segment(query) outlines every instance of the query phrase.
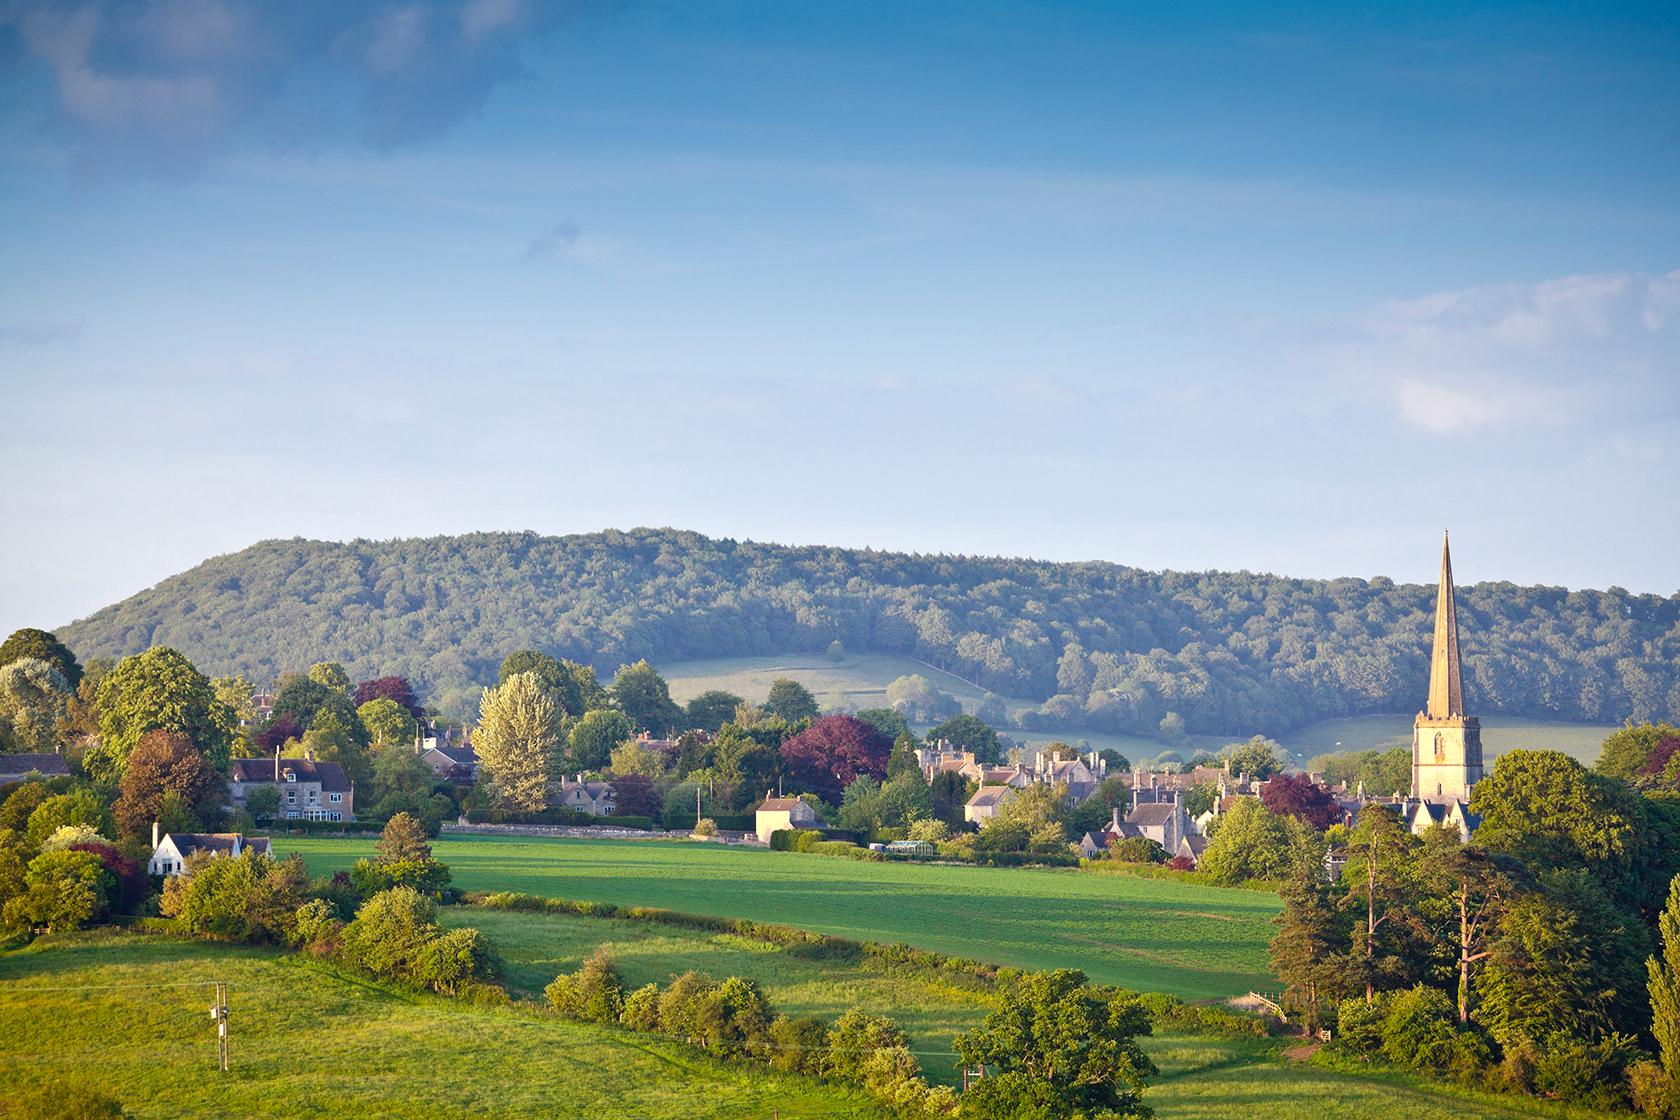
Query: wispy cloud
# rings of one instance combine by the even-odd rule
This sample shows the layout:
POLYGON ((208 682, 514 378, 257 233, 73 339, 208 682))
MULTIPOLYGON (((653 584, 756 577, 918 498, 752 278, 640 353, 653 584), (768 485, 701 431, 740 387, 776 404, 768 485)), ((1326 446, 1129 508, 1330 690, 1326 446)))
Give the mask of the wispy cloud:
POLYGON ((47 0, 21 0, 0 8, 0 32, 10 31, 38 69, 20 68, 20 89, 43 110, 50 129, 70 144, 77 169, 93 174, 185 178, 198 174, 210 159, 237 142, 265 138, 307 147, 351 137, 385 150, 431 139, 480 111, 494 87, 523 73, 522 46, 564 14, 558 5, 502 0, 422 0, 378 6, 307 0, 284 4, 254 4, 231 0, 97 0, 72 6, 47 0))
POLYGON ((0 325, 0 348, 18 348, 63 345, 73 343, 85 333, 84 323, 69 321, 42 321, 0 325))
POLYGON ((1438 292, 1422 297, 1385 303, 1357 321, 1329 347, 1331 368, 1342 380, 1376 390, 1405 424, 1431 434, 1452 435, 1486 427, 1564 425, 1606 409, 1644 401, 1643 408, 1674 409, 1680 394, 1680 272, 1661 276, 1618 273, 1568 276, 1529 283, 1512 283, 1438 292))
POLYGON ((552 227, 529 242, 524 253, 524 259, 528 261, 538 261, 549 260, 567 254, 578 244, 581 232, 574 223, 565 222, 552 227))

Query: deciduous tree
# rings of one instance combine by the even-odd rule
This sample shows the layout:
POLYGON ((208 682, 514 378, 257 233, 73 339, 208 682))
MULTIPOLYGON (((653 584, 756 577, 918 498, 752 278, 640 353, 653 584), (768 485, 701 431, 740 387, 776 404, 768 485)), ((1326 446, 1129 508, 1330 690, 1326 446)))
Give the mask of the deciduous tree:
POLYGON ((65 680, 72 691, 79 686, 84 671, 75 656, 53 633, 32 628, 24 628, 13 632, 0 646, 0 667, 22 660, 35 659, 46 661, 54 667, 65 680))
POLYGON ((546 782, 558 750, 557 713, 553 702, 533 673, 519 673, 494 689, 485 689, 481 703, 480 720, 473 740, 486 780, 500 804, 524 812, 540 811, 546 804, 546 782))
POLYGON ((686 708, 686 722, 690 728, 700 729, 716 734, 725 723, 730 721, 739 707, 746 702, 739 695, 721 690, 708 690, 691 699, 686 708))
POLYGON ((764 707, 765 711, 792 724, 807 719, 816 719, 819 714, 819 707, 812 693, 803 685, 789 678, 778 678, 772 681, 764 707))
POLYGON ((965 1065, 984 1065, 999 1072, 980 1081, 964 1098, 964 1114, 982 1117, 1143 1117, 1151 1114, 1142 1101, 1148 1078, 1158 1071, 1137 1041, 1151 1032, 1150 1017, 1134 993, 1088 985, 1082 971, 1062 969, 1030 974, 1004 994, 1001 1006, 990 1014, 979 1029, 957 1037, 953 1044, 965 1065))
POLYGON ((841 791, 862 773, 878 779, 884 776, 892 743, 874 727, 852 716, 835 715, 820 718, 806 730, 785 740, 781 746, 781 758, 798 789, 816 793, 832 802, 838 801, 841 791))
POLYGON ((158 820, 165 794, 172 792, 180 796, 194 814, 203 819, 217 815, 228 790, 225 781, 184 733, 172 731, 155 730, 142 737, 132 753, 122 780, 121 793, 113 808, 116 823, 125 837, 136 838, 146 836, 153 821, 158 820))
POLYGON ((58 727, 65 715, 71 692, 71 685, 53 663, 37 658, 20 658, 0 666, 0 749, 6 747, 23 752, 53 753, 57 748, 58 727))
POLYGON ((113 781, 119 779, 135 746, 143 735, 154 730, 183 732, 217 767, 228 762, 228 729, 234 718, 216 698, 209 681, 186 657, 171 648, 158 646, 120 661, 101 683, 98 696, 101 738, 99 761, 88 763, 90 772, 113 781))

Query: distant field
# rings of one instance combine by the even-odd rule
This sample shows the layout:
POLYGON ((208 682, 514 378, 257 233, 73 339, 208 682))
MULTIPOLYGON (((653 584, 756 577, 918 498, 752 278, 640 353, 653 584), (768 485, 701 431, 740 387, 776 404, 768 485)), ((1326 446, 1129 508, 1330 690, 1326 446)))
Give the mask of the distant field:
MULTIPOLYGON (((445 836, 435 844, 436 855, 451 867, 457 887, 661 906, 689 912, 773 921, 861 940, 901 941, 957 955, 1027 968, 1078 967, 1099 981, 1195 999, 1233 995, 1271 984, 1265 957, 1279 903, 1272 894, 1072 871, 874 863, 700 843, 445 836)), ((343 869, 372 850, 373 840, 286 838, 277 842, 284 851, 301 851, 315 874, 343 869)))
POLYGON ((854 709, 886 706, 886 687, 900 676, 921 674, 942 690, 963 701, 970 712, 986 692, 960 678, 906 657, 881 654, 848 655, 837 662, 819 654, 793 654, 771 657, 724 658, 663 663, 657 668, 669 681, 672 697, 682 703, 707 690, 719 689, 735 693, 756 704, 765 701, 773 679, 783 677, 796 680, 812 692, 824 707, 830 707, 841 693, 846 707, 854 709))
POLYGON ((816 1081, 714 1062, 684 1046, 608 1029, 572 1024, 514 1009, 490 1009, 390 990, 345 978, 306 958, 205 943, 182 943, 152 937, 94 934, 42 941, 0 959, 0 1116, 22 1115, 9 1106, 27 1087, 70 1077, 116 1098, 136 1118, 389 1117, 429 1120, 475 1117, 624 1117, 671 1120, 791 1117, 868 1120, 884 1113, 860 1094, 816 1081), (232 1071, 215 1072, 208 989, 164 986, 214 978, 229 982, 232 1071))
MULTIPOLYGON (((992 1004, 991 996, 924 979, 888 974, 877 966, 808 959, 790 951, 738 937, 616 919, 453 907, 443 910, 445 925, 475 925, 495 943, 507 962, 509 983, 535 994, 558 972, 574 970, 596 946, 607 945, 627 984, 664 983, 691 967, 716 976, 741 975, 756 979, 775 1008, 789 1014, 834 1018, 853 1007, 893 1017, 906 1030, 930 1080, 959 1084, 950 1039, 982 1021, 992 1004)), ((1366 1120, 1390 1120, 1400 1103, 1405 1115, 1430 1120, 1507 1120, 1519 1117, 1563 1117, 1583 1114, 1534 1102, 1469 1093, 1407 1075, 1359 1076, 1290 1061, 1277 1054, 1283 1043, 1199 1038, 1164 1032, 1145 1041, 1145 1047, 1163 1071, 1146 1098, 1163 1120, 1282 1120, 1320 1112, 1334 1101, 1334 1116, 1366 1120)))
MULTIPOLYGON (((1615 725, 1602 725, 1543 721, 1497 715, 1480 717, 1484 756, 1490 764, 1498 755, 1517 748, 1556 750, 1569 754, 1588 766, 1596 762, 1603 740, 1619 728, 1615 725)), ((1321 753, 1402 746, 1410 747, 1414 714, 1355 717, 1321 722, 1280 738, 1280 743, 1302 755, 1301 761, 1321 753)))

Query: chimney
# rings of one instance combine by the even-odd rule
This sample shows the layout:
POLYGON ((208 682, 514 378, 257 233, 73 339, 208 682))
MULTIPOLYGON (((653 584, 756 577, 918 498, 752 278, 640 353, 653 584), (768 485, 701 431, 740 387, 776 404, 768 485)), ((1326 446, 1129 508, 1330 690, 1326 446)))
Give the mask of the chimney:
POLYGON ((159 823, 155 818, 151 825, 152 846, 154 850, 160 845, 159 823))
POLYGON ((275 747, 274 764, 274 773, 273 775, 276 785, 281 781, 280 767, 281 747, 277 743, 275 747))

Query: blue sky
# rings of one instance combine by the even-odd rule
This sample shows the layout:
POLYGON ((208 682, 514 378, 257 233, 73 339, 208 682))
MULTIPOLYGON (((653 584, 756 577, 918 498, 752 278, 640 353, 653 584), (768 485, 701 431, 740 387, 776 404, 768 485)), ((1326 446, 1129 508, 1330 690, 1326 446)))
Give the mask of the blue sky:
POLYGON ((761 540, 1427 580, 1449 523, 1460 578, 1680 591, 1680 444, 1680 17, 1672 6, 1031 5, 523 4, 516 0, 372 5, 110 2, 0 5, 0 377, 4 413, 0 628, 64 623, 213 555, 273 536, 388 537, 505 528, 559 533, 660 523, 761 540))

